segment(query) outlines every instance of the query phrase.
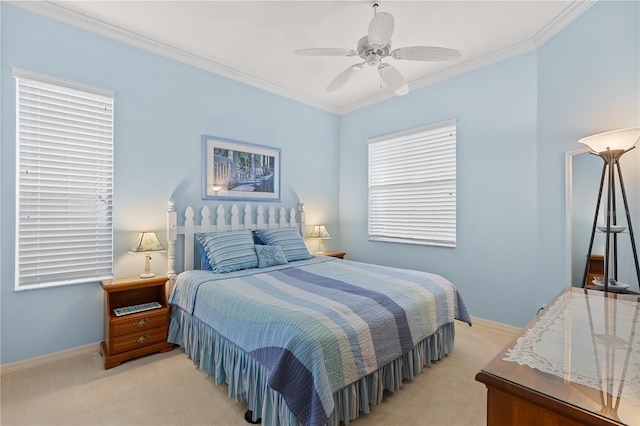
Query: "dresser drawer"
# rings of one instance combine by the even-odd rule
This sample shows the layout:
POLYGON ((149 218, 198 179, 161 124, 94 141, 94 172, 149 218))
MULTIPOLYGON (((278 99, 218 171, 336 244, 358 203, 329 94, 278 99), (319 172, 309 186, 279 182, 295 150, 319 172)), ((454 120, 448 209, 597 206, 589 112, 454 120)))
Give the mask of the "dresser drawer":
POLYGON ((114 318, 111 321, 111 336, 114 337, 132 333, 138 333, 145 330, 154 328, 168 324, 169 308, 161 308, 156 310, 114 318))
POLYGON ((167 327, 163 326, 160 327, 149 329, 113 338, 110 350, 111 354, 115 354, 147 346, 154 343, 165 342, 167 339, 167 327))

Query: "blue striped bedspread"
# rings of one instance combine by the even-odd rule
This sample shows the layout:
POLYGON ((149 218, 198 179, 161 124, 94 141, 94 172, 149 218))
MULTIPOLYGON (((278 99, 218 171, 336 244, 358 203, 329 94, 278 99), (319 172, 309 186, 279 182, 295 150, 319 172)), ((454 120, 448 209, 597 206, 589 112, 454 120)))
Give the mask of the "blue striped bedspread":
POLYGON ((418 343, 434 333, 440 327, 457 319, 471 324, 470 316, 457 290, 451 282, 435 274, 387 267, 325 257, 315 258, 274 267, 241 271, 228 274, 214 274, 208 271, 189 271, 179 275, 170 300, 171 304, 193 315, 253 357, 267 369, 269 386, 280 393, 299 422, 306 424, 324 424, 334 408, 333 393, 347 385, 378 369, 411 350, 418 343))

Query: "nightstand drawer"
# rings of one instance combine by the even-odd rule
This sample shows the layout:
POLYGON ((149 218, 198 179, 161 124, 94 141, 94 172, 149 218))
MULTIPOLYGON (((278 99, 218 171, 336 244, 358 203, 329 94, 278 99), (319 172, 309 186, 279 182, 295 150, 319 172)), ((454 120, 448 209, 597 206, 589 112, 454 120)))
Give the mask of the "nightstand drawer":
POLYGON ((126 334, 134 333, 168 324, 169 308, 164 307, 154 310, 120 317, 116 317, 111 320, 111 336, 115 337, 126 334))
POLYGON ((116 354, 122 352, 131 350, 149 345, 155 343, 166 341, 167 337, 167 327, 163 326, 164 327, 159 327, 125 335, 113 338, 113 343, 110 348, 112 354, 116 354))

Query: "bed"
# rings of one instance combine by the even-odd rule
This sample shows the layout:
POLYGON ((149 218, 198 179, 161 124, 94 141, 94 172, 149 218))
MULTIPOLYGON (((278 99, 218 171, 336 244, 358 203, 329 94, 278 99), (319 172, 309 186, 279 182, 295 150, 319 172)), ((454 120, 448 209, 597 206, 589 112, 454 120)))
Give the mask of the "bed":
POLYGON ((168 340, 181 346, 187 354, 218 383, 227 382, 229 396, 248 404, 246 420, 271 425, 339 425, 370 411, 370 405, 381 403, 384 390, 395 391, 425 367, 446 356, 452 349, 455 335, 454 319, 471 324, 470 317, 456 288, 448 280, 435 274, 387 267, 309 254, 299 232, 304 228, 304 211, 302 207, 288 209, 271 207, 266 211, 260 206, 231 207, 229 213, 220 205, 216 210, 216 220, 212 221, 208 207, 202 208, 200 225, 195 224, 191 207, 185 210, 185 225, 178 225, 174 204, 170 202, 168 217, 168 251, 172 314, 168 340), (184 253, 180 274, 176 273, 176 247, 182 242, 184 253))

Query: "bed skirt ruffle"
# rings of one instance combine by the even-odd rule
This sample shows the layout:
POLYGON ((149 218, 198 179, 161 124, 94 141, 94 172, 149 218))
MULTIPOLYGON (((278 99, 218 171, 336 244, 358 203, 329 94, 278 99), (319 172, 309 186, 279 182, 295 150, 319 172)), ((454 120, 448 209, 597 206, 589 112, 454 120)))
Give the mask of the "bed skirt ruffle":
MULTIPOLYGON (((197 318, 179 308, 173 307, 168 337, 168 341, 180 345, 198 366, 212 376, 216 384, 228 383, 228 395, 238 401, 245 401, 255 417, 261 417, 263 425, 287 425, 296 426, 300 424, 287 407, 285 400, 278 392, 271 389, 267 382, 267 372, 264 366, 197 318)), ((337 391, 333 395, 335 408, 326 425, 337 426, 342 422, 347 425, 361 413, 370 413, 370 404, 378 404, 382 401, 384 390, 394 391, 400 389, 404 379, 410 380, 425 367, 447 355, 452 350, 455 334, 454 322, 442 326, 434 333, 420 342, 407 353, 375 371, 337 391)))

